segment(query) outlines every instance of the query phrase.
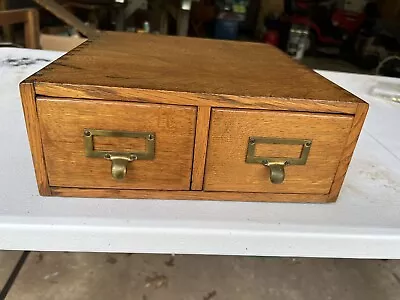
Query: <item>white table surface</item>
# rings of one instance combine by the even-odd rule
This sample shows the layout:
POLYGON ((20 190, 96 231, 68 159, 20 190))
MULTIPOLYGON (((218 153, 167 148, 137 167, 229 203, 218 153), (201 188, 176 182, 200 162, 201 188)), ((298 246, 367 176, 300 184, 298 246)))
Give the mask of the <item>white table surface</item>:
POLYGON ((228 254, 243 255, 377 258, 400 258, 400 104, 372 98, 367 91, 378 81, 389 81, 400 84, 400 80, 370 76, 320 71, 322 75, 347 89, 370 103, 370 111, 337 204, 321 204, 256 203, 234 202, 149 200, 82 199, 76 198, 40 197, 37 190, 17 83, 63 53, 36 50, 0 48, 0 138, 1 144, 0 167, 0 249, 127 252, 144 253, 228 254))

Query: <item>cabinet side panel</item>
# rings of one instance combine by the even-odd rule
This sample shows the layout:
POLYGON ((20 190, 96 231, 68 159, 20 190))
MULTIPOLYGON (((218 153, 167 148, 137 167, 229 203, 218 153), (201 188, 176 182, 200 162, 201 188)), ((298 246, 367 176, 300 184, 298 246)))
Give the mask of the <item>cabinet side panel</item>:
POLYGON ((20 84, 20 91, 25 120, 34 166, 39 192, 41 195, 46 196, 51 195, 51 191, 49 185, 45 162, 43 153, 42 142, 38 118, 36 106, 35 95, 33 84, 24 82, 20 84))
POLYGON ((204 174, 205 169, 206 155, 208 139, 209 127, 211 111, 211 107, 198 107, 197 116, 196 127, 196 131, 193 164, 192 175, 192 179, 191 190, 202 190, 203 186, 204 174))
POLYGON ((352 127, 344 149, 342 155, 329 195, 329 201, 333 202, 337 200, 338 196, 346 174, 354 151, 366 117, 369 107, 367 103, 362 103, 358 105, 355 116, 353 120, 352 127))

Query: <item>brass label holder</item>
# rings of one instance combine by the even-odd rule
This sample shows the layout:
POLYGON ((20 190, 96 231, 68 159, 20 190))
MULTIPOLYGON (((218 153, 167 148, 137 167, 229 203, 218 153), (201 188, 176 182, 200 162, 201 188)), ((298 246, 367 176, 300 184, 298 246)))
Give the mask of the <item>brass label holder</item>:
POLYGON ((246 158, 246 163, 258 163, 263 165, 269 168, 270 172, 270 181, 275 184, 280 184, 284 182, 285 176, 285 166, 292 165, 305 165, 307 161, 310 150, 311 149, 312 141, 308 139, 286 139, 278 138, 256 137, 249 137, 247 153, 246 158), (255 155, 256 147, 257 144, 273 144, 296 145, 303 145, 301 152, 300 157, 295 158, 287 157, 263 157, 255 155))
POLYGON ((84 144, 86 155, 86 157, 97 158, 103 158, 111 161, 111 174, 114 179, 119 180, 123 179, 126 176, 128 163, 137 160, 153 160, 155 156, 155 133, 151 132, 132 132, 108 130, 88 129, 84 129, 83 133, 84 139, 84 144), (144 138, 146 145, 146 152, 141 152, 136 151, 128 152, 106 151, 99 150, 95 150, 93 136, 114 137, 140 138, 144 138))

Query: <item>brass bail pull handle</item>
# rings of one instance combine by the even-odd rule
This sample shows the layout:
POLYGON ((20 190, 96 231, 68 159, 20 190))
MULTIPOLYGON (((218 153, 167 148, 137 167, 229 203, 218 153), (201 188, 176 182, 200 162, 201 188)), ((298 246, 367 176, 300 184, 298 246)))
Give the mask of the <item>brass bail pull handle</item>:
POLYGON ((274 184, 280 184, 284 181, 285 177, 285 171, 284 166, 286 165, 286 161, 276 162, 270 162, 266 161, 264 164, 264 166, 268 167, 270 171, 270 181, 274 184))
POLYGON ((111 160, 111 174, 113 178, 117 180, 121 180, 125 178, 127 171, 127 169, 128 163, 133 161, 137 159, 138 158, 134 155, 117 155, 119 156, 109 154, 105 156, 106 159, 111 160))

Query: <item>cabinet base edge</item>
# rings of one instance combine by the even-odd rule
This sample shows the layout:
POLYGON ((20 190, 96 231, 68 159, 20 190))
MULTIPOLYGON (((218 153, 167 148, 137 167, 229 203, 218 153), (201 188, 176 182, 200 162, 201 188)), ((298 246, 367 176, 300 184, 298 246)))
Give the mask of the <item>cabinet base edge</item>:
POLYGON ((335 202, 336 198, 332 199, 329 194, 284 194, 262 193, 230 192, 216 192, 194 191, 169 191, 147 190, 129 190, 107 189, 95 189, 56 187, 51 187, 51 196, 70 197, 97 198, 110 198, 133 199, 157 199, 180 200, 191 200, 232 201, 255 202, 287 202, 310 203, 326 203, 335 202))

